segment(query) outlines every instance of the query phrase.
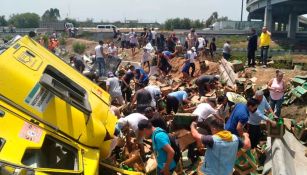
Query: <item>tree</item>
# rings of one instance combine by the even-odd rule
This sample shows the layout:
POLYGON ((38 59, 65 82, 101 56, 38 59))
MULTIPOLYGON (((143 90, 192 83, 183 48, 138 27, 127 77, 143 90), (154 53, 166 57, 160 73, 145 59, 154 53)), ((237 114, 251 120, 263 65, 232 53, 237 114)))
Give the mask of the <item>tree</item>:
POLYGON ((169 19, 165 21, 164 25, 165 29, 169 30, 178 29, 189 29, 193 27, 194 28, 202 28, 203 26, 202 22, 199 20, 194 20, 194 21, 190 19, 186 18, 182 19, 178 18, 173 18, 175 19, 169 19))
POLYGON ((55 22, 53 21, 58 21, 60 17, 60 14, 59 9, 55 8, 51 8, 48 10, 46 10, 42 16, 42 20, 45 21, 50 21, 55 22))
POLYGON ((7 22, 4 15, 2 16, 0 16, 0 26, 7 26, 7 22))
POLYGON ((39 27, 39 23, 40 19, 39 15, 35 13, 24 13, 20 14, 13 14, 8 21, 8 23, 16 27, 21 28, 35 28, 39 27))

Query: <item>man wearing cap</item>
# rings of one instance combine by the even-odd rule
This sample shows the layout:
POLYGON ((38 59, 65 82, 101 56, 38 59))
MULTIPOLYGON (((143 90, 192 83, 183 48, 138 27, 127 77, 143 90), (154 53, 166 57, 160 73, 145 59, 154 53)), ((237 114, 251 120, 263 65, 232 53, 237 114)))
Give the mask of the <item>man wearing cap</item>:
POLYGON ((255 94, 255 98, 259 103, 258 107, 256 112, 252 113, 250 113, 250 116, 248 122, 248 131, 251 142, 251 148, 253 149, 257 147, 257 143, 258 144, 261 137, 261 133, 260 124, 261 120, 264 120, 273 125, 273 126, 276 125, 276 122, 271 120, 265 115, 267 112, 275 115, 274 112, 270 106, 266 99, 263 95, 263 91, 262 90, 258 90, 255 94))
POLYGON ((106 82, 106 91, 110 94, 111 98, 112 101, 116 100, 119 105, 123 105, 124 104, 124 100, 122 94, 120 83, 118 78, 114 76, 115 75, 111 72, 108 73, 108 78, 106 82))
POLYGON ((205 96, 206 93, 211 91, 212 87, 213 89, 215 85, 216 85, 219 80, 220 76, 218 75, 203 75, 199 77, 195 82, 195 83, 198 87, 199 94, 200 98, 201 96, 205 96))

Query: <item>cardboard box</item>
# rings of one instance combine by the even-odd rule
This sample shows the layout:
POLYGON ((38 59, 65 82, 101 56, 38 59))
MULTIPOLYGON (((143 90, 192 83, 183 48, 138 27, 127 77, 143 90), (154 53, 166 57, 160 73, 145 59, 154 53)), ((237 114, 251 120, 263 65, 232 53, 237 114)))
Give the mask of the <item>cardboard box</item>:
POLYGON ((176 138, 177 136, 178 143, 180 147, 181 151, 182 151, 186 150, 189 145, 195 142, 194 138, 192 136, 191 132, 187 130, 181 129, 183 130, 176 131, 175 134, 176 138))

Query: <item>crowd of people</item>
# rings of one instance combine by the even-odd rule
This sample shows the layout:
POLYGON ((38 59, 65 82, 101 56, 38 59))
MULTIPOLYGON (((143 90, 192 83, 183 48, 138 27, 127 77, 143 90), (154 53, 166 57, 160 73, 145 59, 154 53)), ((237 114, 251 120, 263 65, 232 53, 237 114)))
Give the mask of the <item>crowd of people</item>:
MULTIPOLYGON (((190 125, 190 132, 196 142, 188 146, 188 156, 193 165, 198 162, 200 156, 206 156, 198 173, 211 174, 231 174, 235 163, 237 153, 241 148, 254 150, 260 142, 261 134, 260 123, 264 121, 274 126, 276 122, 267 116, 271 114, 276 117, 280 117, 280 111, 286 86, 281 71, 276 71, 276 76, 268 84, 270 95, 270 104, 266 99, 262 90, 255 91, 253 98, 246 99, 238 94, 234 96, 242 98, 238 100, 233 98, 235 93, 227 93, 214 99, 204 98, 206 94, 218 88, 222 88, 219 75, 201 75, 194 78, 196 60, 199 56, 214 57, 216 49, 215 37, 210 44, 204 37, 197 35, 193 28, 186 37, 184 57, 185 61, 182 67, 182 79, 181 86, 190 84, 182 90, 176 87, 174 91, 164 94, 158 85, 150 83, 150 77, 155 76, 159 79, 166 79, 172 70, 171 59, 177 59, 179 40, 174 33, 166 39, 153 29, 144 29, 139 39, 133 30, 128 33, 118 33, 115 38, 120 41, 121 50, 130 49, 134 57, 137 45, 144 50, 140 60, 140 66, 127 65, 116 72, 107 72, 106 89, 111 97, 112 105, 111 109, 118 118, 116 129, 116 136, 126 136, 128 146, 132 143, 132 136, 136 139, 142 158, 145 158, 144 139, 152 139, 152 148, 157 157, 158 174, 172 174, 178 163, 177 149, 173 143, 173 138, 169 136, 170 126, 167 116, 175 114, 179 111, 187 112, 187 106, 198 119, 190 125), (191 100, 192 96, 199 96, 200 104, 193 106, 191 100), (196 149, 203 146, 207 148, 205 155, 201 155, 196 149), (121 107, 127 105, 130 110, 127 114, 121 111, 121 107), (161 106, 161 101, 165 103, 165 107, 161 106)), ((114 43, 110 43, 107 48, 101 40, 95 48, 96 62, 98 63, 99 75, 104 75, 105 65, 104 59, 107 55, 116 56, 118 51, 114 43)), ((255 65, 253 52, 258 48, 254 46, 257 36, 254 32, 249 39, 248 50, 249 66, 255 65)), ((261 50, 266 57, 267 42, 269 34, 264 27, 261 37, 261 50)), ((229 60, 231 50, 230 41, 226 41, 223 50, 223 57, 229 60)), ((262 58, 264 66, 267 58, 262 58)))
MULTIPOLYGON (((156 154, 158 169, 157 173, 166 175, 171 174, 179 163, 177 154, 178 150, 173 143, 173 138, 169 136, 170 126, 168 118, 179 112, 191 112, 197 116, 197 120, 191 124, 190 131, 196 143, 188 145, 188 156, 192 165, 197 163, 200 156, 206 156, 200 167, 199 173, 208 174, 231 174, 235 163, 237 153, 241 148, 248 149, 255 149, 260 142, 261 134, 260 124, 262 120, 274 126, 276 122, 267 116, 271 114, 276 117, 280 117, 281 106, 286 86, 281 71, 276 71, 276 76, 268 84, 270 95, 270 104, 266 99, 262 90, 255 91, 253 98, 246 99, 238 94, 229 92, 214 99, 204 97, 208 93, 222 87, 219 75, 195 75, 197 59, 201 57, 214 57, 216 52, 215 38, 210 42, 202 36, 198 36, 194 29, 190 30, 183 43, 173 34, 166 38, 163 34, 151 29, 144 28, 139 37, 132 28, 129 33, 114 32, 114 42, 107 43, 100 41, 94 49, 95 64, 98 68, 98 77, 107 75, 106 84, 106 90, 111 96, 112 111, 118 118, 115 135, 119 137, 126 136, 127 146, 132 144, 134 136, 141 155, 145 160, 144 139, 151 139, 152 149, 156 154), (119 53, 115 43, 120 40, 120 47, 122 52, 127 49, 131 49, 132 57, 136 56, 137 47, 144 52, 140 57, 140 66, 127 65, 122 67, 116 72, 106 72, 106 67, 105 57, 116 57, 119 53), (163 93, 158 85, 150 82, 151 76, 158 80, 163 80, 171 77, 172 65, 169 61, 173 59, 184 59, 181 71, 182 76, 180 84, 169 93, 163 93), (193 106, 191 99, 195 96, 199 96, 200 104, 193 106), (199 147, 207 147, 205 155, 199 153, 199 147), (120 110, 122 106, 128 106, 129 112, 120 110), (177 58, 179 52, 183 53, 183 58, 177 58), (180 90, 179 86, 186 86, 180 90)), ((255 66, 255 52, 257 48, 257 36, 255 30, 252 30, 252 34, 249 38, 248 49, 248 66, 255 66)), ((261 61, 264 67, 267 63, 267 51, 269 46, 270 34, 264 26, 260 39, 260 46, 263 57, 261 61)), ((224 59, 230 59, 231 55, 230 41, 226 41, 223 48, 223 55, 224 59)), ((84 71, 84 64, 76 57, 71 58, 79 72, 84 71)))

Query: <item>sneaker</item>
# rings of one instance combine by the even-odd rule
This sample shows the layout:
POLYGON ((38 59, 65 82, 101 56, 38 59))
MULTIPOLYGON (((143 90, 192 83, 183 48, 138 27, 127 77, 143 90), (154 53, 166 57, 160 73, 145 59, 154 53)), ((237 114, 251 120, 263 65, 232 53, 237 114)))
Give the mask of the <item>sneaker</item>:
POLYGON ((267 66, 265 65, 263 65, 262 68, 267 68, 267 66))

